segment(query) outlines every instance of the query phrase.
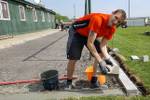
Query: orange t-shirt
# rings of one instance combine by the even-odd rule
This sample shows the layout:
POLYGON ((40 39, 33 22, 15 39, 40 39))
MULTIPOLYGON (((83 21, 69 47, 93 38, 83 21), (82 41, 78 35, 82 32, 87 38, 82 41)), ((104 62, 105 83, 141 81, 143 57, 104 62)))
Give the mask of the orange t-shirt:
POLYGON ((108 14, 94 13, 87 15, 81 18, 77 19, 73 25, 73 28, 74 26, 76 30, 80 35, 85 36, 87 37, 89 33, 90 30, 96 33, 97 33, 97 37, 104 37, 109 40, 112 39, 114 33, 116 29, 116 27, 115 26, 109 27, 108 25, 109 17, 112 15, 108 14))

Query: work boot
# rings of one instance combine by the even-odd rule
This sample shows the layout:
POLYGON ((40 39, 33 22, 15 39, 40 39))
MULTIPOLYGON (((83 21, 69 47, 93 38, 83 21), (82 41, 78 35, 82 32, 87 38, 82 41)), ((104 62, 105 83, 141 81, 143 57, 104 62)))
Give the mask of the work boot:
POLYGON ((99 88, 99 84, 97 80, 97 77, 95 76, 93 76, 91 80, 91 84, 90 88, 99 88))

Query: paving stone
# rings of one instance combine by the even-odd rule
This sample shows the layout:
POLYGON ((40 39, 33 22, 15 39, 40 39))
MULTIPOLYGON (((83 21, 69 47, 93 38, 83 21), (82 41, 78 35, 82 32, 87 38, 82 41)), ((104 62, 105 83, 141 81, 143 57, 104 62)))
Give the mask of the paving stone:
POLYGON ((113 66, 109 66, 109 68, 112 70, 108 73, 111 74, 117 74, 118 76, 119 72, 119 65, 117 61, 112 57, 111 58, 112 63, 113 61, 113 66))
POLYGON ((131 55, 131 59, 134 60, 139 60, 140 58, 139 57, 135 55, 131 55))
POLYGON ((149 56, 148 55, 144 55, 142 58, 143 62, 149 62, 149 56))

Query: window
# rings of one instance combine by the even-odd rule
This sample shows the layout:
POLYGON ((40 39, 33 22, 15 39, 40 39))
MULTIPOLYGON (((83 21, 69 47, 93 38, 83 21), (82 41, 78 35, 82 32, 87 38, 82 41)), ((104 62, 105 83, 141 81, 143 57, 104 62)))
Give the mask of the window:
POLYGON ((35 8, 32 10, 32 13, 34 22, 37 22, 37 14, 35 8))
POLYGON ((2 0, 1 2, 0 0, 0 19, 5 20, 10 20, 10 17, 8 3, 7 2, 2 0))
POLYGON ((19 4, 19 9, 20 19, 21 21, 25 21, 26 19, 25 13, 25 9, 24 6, 20 5, 19 4))
POLYGON ((41 11, 42 18, 42 22, 45 22, 45 18, 44 13, 45 12, 41 11))

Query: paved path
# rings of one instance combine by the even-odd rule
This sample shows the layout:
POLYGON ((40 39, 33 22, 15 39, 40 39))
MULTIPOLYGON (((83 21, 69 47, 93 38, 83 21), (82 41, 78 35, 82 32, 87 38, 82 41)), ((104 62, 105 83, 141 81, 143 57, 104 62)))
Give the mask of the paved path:
MULTIPOLYGON (((0 53, 0 81, 9 81, 22 80, 40 78, 40 74, 45 71, 50 69, 54 69, 58 70, 60 75, 66 73, 66 68, 67 62, 65 50, 66 50, 66 43, 68 35, 66 32, 58 32, 58 30, 54 30, 54 32, 47 30, 42 32, 17 36, 17 37, 13 39, 9 39, 0 41, 1 46, 0 53), (37 35, 40 34, 42 35, 37 35)), ((119 88, 117 89, 111 89, 100 91, 95 93, 81 92, 67 92, 61 91, 45 92, 41 92, 42 88, 43 87, 40 88, 41 85, 37 84, 24 84, 20 85, 0 86, 0 100, 42 100, 61 99, 59 98, 74 96, 74 97, 79 96, 91 96, 112 95, 124 95, 124 93, 119 88)), ((85 48, 81 58, 82 59, 78 62, 76 67, 75 74, 79 76, 81 79, 85 78, 85 74, 82 72, 85 70, 85 66, 86 66, 90 63, 91 65, 91 62, 87 62, 88 56, 88 52, 85 48)))
POLYGON ((73 97, 77 98, 81 97, 85 96, 83 97, 98 96, 107 96, 105 95, 110 96, 115 95, 119 96, 120 95, 124 95, 122 92, 122 94, 118 92, 121 92, 117 90, 119 89, 113 89, 110 91, 111 90, 106 90, 94 92, 70 92, 59 91, 47 92, 40 92, 25 94, 12 94, 6 95, 8 94, 2 95, 0 93, 0 100, 63 100, 64 98, 68 98, 72 97, 73 99, 73 97))
POLYGON ((21 44, 26 42, 32 40, 43 37, 48 35, 53 34, 57 32, 59 32, 59 30, 57 29, 46 29, 48 30, 43 30, 38 32, 28 33, 29 34, 24 34, 13 36, 13 38, 11 38, 0 40, 0 49, 8 48, 18 44, 21 44))
POLYGON ((0 50, 0 64, 1 62, 0 68, 1 72, 0 73, 0 81, 7 81, 18 80, 31 79, 39 77, 39 74, 44 71, 50 69, 57 69, 57 67, 59 67, 58 69, 65 69, 64 67, 66 63, 61 63, 65 61, 66 61, 65 54, 65 45, 63 44, 66 44, 67 33, 63 32, 59 32, 51 35, 47 35, 46 37, 41 38, 30 41, 26 41, 25 43, 17 45, 14 45, 9 48, 7 48, 0 50))

